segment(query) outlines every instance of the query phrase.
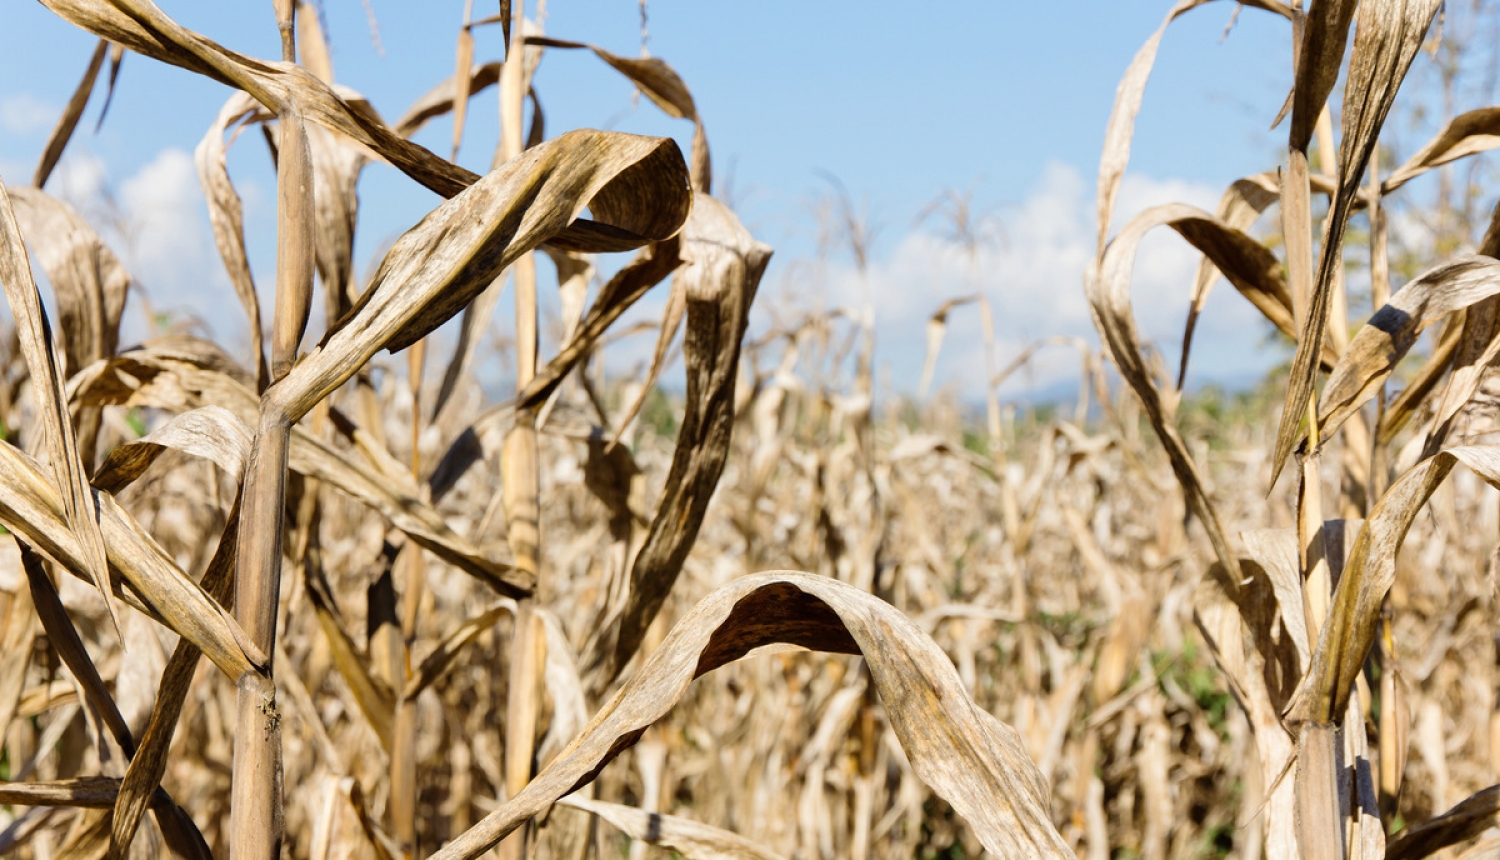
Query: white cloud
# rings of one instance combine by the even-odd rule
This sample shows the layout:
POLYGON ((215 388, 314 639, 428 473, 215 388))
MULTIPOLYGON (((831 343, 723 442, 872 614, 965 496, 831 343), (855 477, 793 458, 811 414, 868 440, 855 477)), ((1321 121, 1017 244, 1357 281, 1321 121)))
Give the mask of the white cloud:
MULTIPOLYGON (((925 347, 925 321, 944 300, 982 290, 991 304, 1002 367, 1034 340, 1053 335, 1080 336, 1097 343, 1083 287, 1083 275, 1094 254, 1096 230, 1093 186, 1070 166, 1054 163, 1044 168, 1027 199, 995 218, 997 240, 979 250, 973 264, 931 227, 902 236, 888 256, 872 265, 865 283, 848 266, 832 266, 824 278, 826 307, 859 308, 869 301, 877 318, 878 362, 890 370, 890 382, 900 391, 916 388, 925 347)), ((1140 249, 1131 286, 1137 322, 1145 336, 1159 340, 1169 360, 1176 361, 1192 281, 1199 257, 1193 249, 1168 229, 1149 234, 1140 249)), ((1241 377, 1266 366, 1270 360, 1259 346, 1264 330, 1257 311, 1221 282, 1199 323, 1194 345, 1194 379, 1241 377)), ((979 395, 985 355, 977 312, 965 308, 952 314, 935 384, 953 384, 966 396, 979 395)), ((1122 185, 1116 209, 1116 228, 1138 212, 1161 203, 1185 202, 1213 211, 1219 189, 1180 180, 1129 176, 1122 185)), ((1078 375, 1077 352, 1056 348, 1045 352, 1006 391, 1053 384, 1078 375)))
POLYGON ((182 308, 205 314, 213 303, 204 300, 219 284, 219 262, 192 156, 184 150, 168 147, 157 154, 156 158, 121 184, 120 201, 127 217, 129 265, 137 278, 148 289, 154 305, 161 309, 182 308))
POLYGON ((26 93, 0 98, 0 130, 11 135, 27 135, 49 128, 56 123, 60 112, 57 108, 45 103, 26 93))
MULTIPOLYGON (((78 210, 118 255, 139 290, 148 298, 153 311, 205 320, 218 335, 234 337, 244 333, 243 319, 217 252, 192 156, 180 148, 166 148, 132 174, 117 182, 103 160, 77 142, 68 149, 46 189, 78 210)), ((133 300, 123 321, 123 337, 126 341, 148 336, 138 304, 133 300)))

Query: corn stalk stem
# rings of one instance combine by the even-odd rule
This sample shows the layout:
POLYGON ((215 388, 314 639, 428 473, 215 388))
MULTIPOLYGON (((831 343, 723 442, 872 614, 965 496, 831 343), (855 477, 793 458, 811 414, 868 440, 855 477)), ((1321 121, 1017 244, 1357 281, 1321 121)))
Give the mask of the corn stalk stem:
MULTIPOLYGON (((236 619, 261 654, 274 655, 280 586, 283 520, 291 423, 274 403, 262 407, 260 423, 246 472, 236 558, 236 619)), ((230 829, 232 860, 275 860, 280 857, 283 833, 280 717, 276 704, 272 662, 268 656, 266 674, 245 675, 238 681, 236 733, 233 756, 230 829)))

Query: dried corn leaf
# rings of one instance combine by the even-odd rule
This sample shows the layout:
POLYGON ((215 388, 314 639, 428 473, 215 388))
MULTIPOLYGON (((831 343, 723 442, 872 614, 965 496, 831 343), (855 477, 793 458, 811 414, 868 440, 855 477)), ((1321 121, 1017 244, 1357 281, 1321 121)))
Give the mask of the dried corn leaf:
POLYGON ((1129 294, 1132 271, 1139 242, 1150 229, 1163 225, 1170 226, 1213 261, 1229 280, 1271 320, 1290 321, 1290 301, 1274 255, 1260 243, 1193 206, 1172 204, 1151 209, 1133 218, 1109 245, 1085 285, 1096 323, 1119 369, 1145 408, 1147 416, 1166 449, 1175 474, 1184 491, 1190 508, 1202 521, 1221 563, 1231 572, 1238 571, 1238 561, 1205 489, 1198 470, 1173 422, 1176 404, 1176 392, 1163 395, 1145 358, 1133 315, 1129 294))
POLYGON ((141 438, 115 447, 101 466, 94 483, 96 487, 107 492, 116 493, 139 477, 166 449, 175 449, 213 462, 238 482, 242 476, 251 445, 251 438, 244 424, 226 409, 216 406, 207 406, 175 416, 163 426, 141 438))
POLYGON ((935 369, 936 361, 946 333, 948 314, 955 308, 978 301, 980 296, 970 295, 945 300, 930 317, 926 327, 926 354, 918 394, 918 398, 925 398, 929 389, 935 369))
POLYGON ((43 188, 59 160, 74 131, 92 93, 96 79, 108 49, 108 41, 100 40, 80 81, 58 121, 44 148, 43 154, 33 177, 33 185, 38 189, 43 188))
MULTIPOLYGON (((116 845, 130 844, 150 797, 154 797, 166 771, 168 754, 202 652, 190 641, 181 638, 162 672, 150 717, 135 754, 130 761, 121 784, 111 823, 111 844, 116 845)), ((210 598, 229 609, 233 604, 233 590, 230 586, 238 535, 239 502, 238 497, 228 515, 217 549, 199 583, 210 598)))
POLYGON ((395 124, 392 129, 403 137, 411 137, 430 120, 455 110, 461 93, 471 98, 489 87, 498 83, 503 63, 490 62, 473 67, 468 72, 468 81, 460 81, 458 74, 441 83, 415 101, 395 124))
POLYGON ((1479 791, 1443 814, 1405 831, 1389 845, 1386 855, 1387 860, 1418 860, 1432 855, 1444 848, 1472 838, 1500 823, 1500 784, 1479 791))
POLYGON ((413 700, 444 674, 456 659, 460 651, 486 630, 490 630, 502 615, 516 613, 515 601, 501 598, 478 615, 466 621, 441 641, 433 651, 426 657, 412 674, 401 694, 402 699, 413 700))
POLYGON ((626 432, 639 413, 665 367, 670 348, 679 330, 686 311, 686 300, 682 285, 674 279, 669 293, 661 322, 656 326, 657 338, 648 370, 637 386, 637 393, 619 417, 611 443, 616 443, 626 432))
POLYGON ((1488 257, 1470 255, 1456 258, 1424 272, 1395 293, 1388 304, 1379 310, 1357 333, 1336 365, 1323 393, 1319 406, 1321 444, 1329 440, 1344 421, 1375 395, 1427 326, 1500 292, 1500 263, 1488 257))
POLYGON ((361 713, 387 752, 392 749, 397 694, 370 673, 370 660, 357 646, 336 606, 321 563, 321 553, 311 547, 304 564, 306 588, 318 621, 328 643, 333 663, 348 685, 361 713))
MULTIPOLYGON (((1168 13, 1160 26, 1137 52, 1117 88, 1114 104, 1106 130, 1098 177, 1097 203, 1098 239, 1098 254, 1103 254, 1120 184, 1127 168, 1135 123, 1162 38, 1168 26, 1177 18, 1210 0, 1179 0, 1168 13)), ((1291 8, 1277 0, 1245 0, 1241 5, 1264 9, 1291 19, 1291 8)))
POLYGON ((1332 610, 1321 631, 1312 662, 1290 706, 1289 719, 1330 723, 1344 713, 1355 681, 1374 642, 1383 601, 1395 578, 1397 553, 1419 511, 1457 463, 1463 463, 1492 486, 1500 487, 1500 446, 1473 446, 1448 448, 1416 465, 1399 478, 1375 506, 1354 544, 1334 594, 1332 610))
MULTIPOLYGON (((131 759, 136 755, 137 748, 128 725, 88 653, 39 557, 23 544, 21 548, 21 557, 39 619, 51 645, 78 683, 96 720, 103 723, 117 747, 112 754, 131 759)), ((210 858, 205 841, 190 817, 159 787, 153 785, 152 790, 143 793, 139 803, 142 808, 149 804, 168 845, 178 856, 210 858)))
POLYGON ((596 693, 611 683, 638 649, 645 632, 670 591, 693 544, 727 458, 734 416, 734 393, 738 375, 740 345, 748 320, 749 309, 772 252, 769 247, 755 240, 726 206, 700 193, 682 237, 681 255, 686 265, 674 278, 686 299, 687 321, 684 349, 687 379, 685 408, 667 481, 644 543, 632 565, 627 600, 619 615, 603 625, 590 646, 586 672, 596 693))
POLYGON ((1443 379, 1452 363, 1462 334, 1462 326, 1451 318, 1431 354, 1407 385, 1388 405, 1381 419, 1376 439, 1380 446, 1389 445, 1400 431, 1419 410, 1429 395, 1443 379))
POLYGON ((694 123, 694 134, 691 146, 691 172, 695 191, 704 194, 711 194, 711 162, 705 130, 689 89, 672 67, 658 58, 633 58, 621 57, 596 46, 578 42, 529 35, 525 44, 567 49, 590 49, 602 60, 631 81, 655 104, 669 116, 686 119, 694 123))
MULTIPOLYGON (((1431 456, 1444 444, 1458 414, 1476 395, 1486 375, 1487 368, 1500 356, 1500 296, 1491 296, 1467 308, 1452 360, 1452 372, 1442 398, 1436 405, 1432 426, 1424 442, 1423 456, 1431 456)), ((1500 257, 1500 205, 1496 206, 1479 251, 1480 255, 1491 258, 1500 257)))
MULTIPOLYGON (((257 671, 266 662, 249 647, 237 625, 202 589, 177 567, 148 534, 105 493, 96 495, 100 516, 99 524, 112 566, 129 586, 129 593, 119 592, 125 600, 199 646, 232 680, 257 671)), ((32 547, 79 578, 92 582, 90 572, 80 557, 79 542, 64 520, 62 500, 34 460, 8 443, 0 442, 0 522, 32 547)))
POLYGON ((119 327, 130 285, 129 274, 99 236, 71 206, 32 187, 9 188, 16 218, 56 296, 60 325, 67 336, 60 343, 68 376, 94 362, 114 354, 117 347, 119 327))
POLYGON ((783 860, 782 855, 739 834, 677 816, 654 813, 623 805, 568 796, 560 801, 561 805, 583 810, 606 821, 631 838, 671 851, 687 860, 783 860))
MULTIPOLYGON (((324 482, 375 510, 425 548, 503 594, 517 596, 530 592, 535 578, 496 558, 453 530, 439 514, 421 498, 406 469, 381 469, 376 461, 365 464, 319 440, 299 426, 293 426, 288 460, 291 470, 324 482)), ((256 398, 248 388, 228 374, 197 357, 174 353, 170 349, 147 346, 94 366, 74 380, 75 398, 82 403, 155 407, 183 413, 214 403, 233 413, 246 436, 256 413, 256 398)), ((135 449, 133 454, 154 455, 149 449, 135 449)), ((174 438, 163 439, 170 447, 174 438)))
POLYGON ((264 119, 268 117, 247 93, 237 92, 228 99, 203 139, 195 149, 195 161, 200 183, 208 203, 208 209, 217 247, 229 277, 247 317, 257 373, 257 391, 265 387, 270 380, 264 352, 260 305, 246 250, 243 217, 243 205, 227 173, 227 146, 223 137, 228 129, 246 118, 264 119))
POLYGON ((586 205, 602 223, 623 227, 627 235, 665 239, 677 233, 692 206, 680 154, 671 140, 577 130, 524 153, 435 210, 396 242, 353 311, 266 396, 293 421, 303 416, 382 348, 398 350, 409 346, 455 314, 520 255, 559 235, 586 205))
MULTIPOLYGON (((1284 702, 1296 683, 1296 675, 1288 675, 1296 656, 1277 646, 1270 623, 1275 614, 1276 592, 1265 569, 1253 557, 1241 564, 1242 577, 1231 577, 1222 564, 1214 563, 1197 586, 1193 599, 1195 622, 1248 717, 1255 737, 1261 780, 1270 796, 1264 800, 1266 849, 1269 857, 1298 857, 1295 832, 1296 804, 1293 780, 1282 779, 1295 751, 1294 741, 1282 723, 1277 703, 1284 702)), ((1300 614, 1288 621, 1282 610, 1282 628, 1303 627, 1300 614)), ((1267 547, 1253 535, 1246 539, 1258 544, 1263 558, 1271 548, 1277 558, 1281 549, 1267 547)))
POLYGON ((31 665, 31 655, 35 637, 35 618, 29 589, 18 589, 9 602, 9 609, 0 638, 0 653, 13 656, 0 662, 0 740, 7 736, 12 721, 18 714, 25 715, 21 707, 27 672, 31 665))
POLYGON ((601 288, 595 301, 561 349, 533 379, 516 399, 516 409, 536 408, 544 402, 563 380, 592 350, 613 324, 632 305, 682 264, 677 239, 651 245, 637 253, 637 257, 624 267, 601 288))
POLYGON ((0 782, 0 804, 12 804, 30 806, 54 806, 105 809, 113 807, 122 780, 113 777, 97 776, 28 783, 0 782))
MULTIPOLYGON (((46 6, 69 22, 144 55, 195 72, 243 90, 274 112, 294 97, 307 118, 364 146, 421 184, 446 198, 455 196, 480 178, 403 138, 384 125, 364 101, 341 99, 329 86, 304 69, 284 63, 268 63, 233 52, 177 24, 148 0, 48 0, 46 6)), ((578 206, 569 221, 543 240, 570 250, 593 252, 632 250, 664 236, 653 230, 631 230, 639 221, 631 221, 606 199, 589 205, 599 222, 576 218, 583 206, 578 206)), ((664 205, 626 206, 638 219, 641 212, 651 212, 671 222, 679 213, 663 199, 654 201, 664 205)))
MULTIPOLYGON (((1268 206, 1280 199, 1279 187, 1269 173, 1237 180, 1225 192, 1215 213, 1219 220, 1234 229, 1245 233, 1268 206)), ((1211 288, 1220 273, 1209 258, 1205 257, 1199 261, 1184 330, 1177 386, 1179 390, 1184 387, 1193 336, 1198 318, 1209 297, 1211 288)))
POLYGON ((714 591, 683 617, 638 672, 592 720, 583 733, 519 794, 433 856, 433 860, 477 857, 522 823, 545 811, 558 799, 592 780, 609 760, 631 744, 682 697, 692 679, 764 646, 784 642, 818 650, 863 654, 891 724, 917 775, 961 814, 988 850, 1002 857, 1071 857, 1071 853, 1052 825, 1047 810, 1047 790, 1015 731, 973 704, 946 655, 908 617, 868 593, 826 577, 787 571, 746 576, 714 591))
POLYGON ((59 492, 62 515, 78 553, 75 561, 99 590, 118 635, 119 627, 98 511, 88 480, 86 465, 79 450, 63 387, 64 383, 50 327, 35 284, 20 229, 7 190, 0 181, 0 278, 11 310, 21 350, 29 370, 55 488, 59 492))
POLYGON ((1446 124, 1431 141, 1390 174, 1382 183, 1381 192, 1387 194, 1427 171, 1459 159, 1500 147, 1500 107, 1488 107, 1466 112, 1455 117, 1446 124))
MULTIPOLYGON (((1441 0, 1368 0, 1358 5, 1358 18, 1342 112, 1342 137, 1339 155, 1339 184, 1326 222, 1317 275, 1313 284, 1306 318, 1302 322, 1272 462, 1273 484, 1296 442, 1314 392, 1317 367, 1330 321, 1335 283, 1342 270, 1344 233, 1381 127, 1441 0)), ((1299 64, 1292 119, 1291 148, 1305 154, 1315 121, 1338 74, 1352 0, 1319 3, 1311 10, 1299 64)))
POLYGON ((1318 0, 1310 9, 1303 23, 1300 42, 1295 53, 1295 79, 1290 99, 1291 119, 1289 148, 1305 153, 1312 139, 1316 124, 1337 81, 1348 41, 1348 30, 1354 19, 1358 0, 1318 0))

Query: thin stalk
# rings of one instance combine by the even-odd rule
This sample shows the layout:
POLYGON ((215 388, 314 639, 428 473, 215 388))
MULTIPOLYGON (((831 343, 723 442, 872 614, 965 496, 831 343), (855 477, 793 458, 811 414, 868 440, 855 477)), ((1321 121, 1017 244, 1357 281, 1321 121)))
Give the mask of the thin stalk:
MULTIPOLYGON (((409 700, 398 692, 391 764, 391 791, 390 812, 393 834, 408 858, 417 852, 416 816, 417 794, 416 732, 417 726, 415 700, 409 700)), ((402 599, 401 634, 396 644, 399 680, 398 691, 403 690, 411 677, 410 649, 414 643, 417 616, 425 586, 425 558, 420 547, 409 541, 403 556, 405 579, 402 599)), ((409 385, 412 401, 411 438, 411 469, 414 485, 420 487, 421 467, 420 440, 422 428, 420 393, 425 364, 426 342, 423 338, 408 350, 409 385)))
MULTIPOLYGON (((273 668, 280 589, 284 516, 291 421, 283 405, 268 396, 262 398, 258 428, 242 489, 242 514, 236 570, 236 617, 251 643, 268 657, 266 674, 245 675, 238 683, 236 728, 231 789, 231 839, 233 860, 277 860, 283 836, 280 716, 276 706, 273 668)), ((311 304, 315 252, 312 166, 306 131, 297 105, 286 103, 279 112, 281 137, 278 162, 277 286, 273 333, 273 373, 278 380, 293 365, 311 304)))
MULTIPOLYGON (((504 765, 506 797, 515 797, 531 779, 536 727, 539 716, 542 648, 540 626, 532 596, 518 601, 510 656, 504 765)), ((540 592, 539 478, 534 410, 518 410, 503 452, 504 490, 508 537, 517 566, 537 575, 540 592)), ((507 161, 520 155, 523 149, 522 127, 524 96, 524 0, 511 3, 511 22, 506 57, 500 80, 501 154, 507 161)), ((517 391, 523 390, 536 375, 538 336, 536 270, 533 256, 528 253, 519 258, 514 266, 516 319, 517 391)), ((521 860, 528 855, 530 826, 517 829, 499 847, 504 860, 521 860)))
MULTIPOLYGON (((236 564, 236 619, 253 644, 266 655, 274 654, 281 567, 283 516, 291 425, 278 408, 264 408, 245 477, 236 564)), ((283 834, 280 719, 276 704, 274 682, 269 671, 266 675, 247 675, 238 681, 236 731, 233 757, 230 828, 232 860, 275 860, 280 857, 283 834)), ((274 665, 268 656, 268 670, 274 665)))

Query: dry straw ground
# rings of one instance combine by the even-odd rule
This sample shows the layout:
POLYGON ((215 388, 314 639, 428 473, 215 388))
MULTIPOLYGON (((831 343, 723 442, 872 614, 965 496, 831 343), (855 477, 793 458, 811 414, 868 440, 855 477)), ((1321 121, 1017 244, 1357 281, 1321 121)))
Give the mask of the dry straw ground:
MULTIPOLYGON (((541 35, 518 2, 483 20, 466 7, 451 78, 392 123, 335 78, 314 14, 289 0, 273 3, 284 55, 277 61, 243 57, 179 26, 147 0, 43 0, 101 40, 29 186, 0 184, 0 275, 12 315, 0 384, 0 563, 0 854, 24 858, 155 857, 646 857, 1054 857, 1406 858, 1500 854, 1500 719, 1493 625, 1500 449, 1492 445, 1500 332, 1500 218, 1473 253, 1430 260, 1404 284, 1393 284, 1384 200, 1417 176, 1500 144, 1500 107, 1467 112, 1383 177, 1378 136, 1438 9, 1436 0, 1242 4, 1287 19, 1298 52, 1285 162, 1230 186, 1216 214, 1177 204, 1135 214, 1109 235, 1135 121, 1163 31, 1200 0, 1179 1, 1121 81, 1099 175, 1099 251, 1085 284, 1105 349, 1065 339, 1084 358, 1077 405, 1046 417, 1002 408, 990 306, 982 295, 945 302, 931 318, 925 389, 949 324, 974 311, 991 346, 983 427, 948 399, 874 410, 869 317, 824 313, 746 340, 747 315, 771 254, 711 192, 709 142, 689 89, 667 64, 541 35), (78 213, 43 190, 108 60, 111 87, 127 51, 223 82, 233 89, 196 155, 218 247, 255 335, 249 357, 187 335, 117 343, 131 277, 78 213), (1130 280, 1139 240, 1163 225, 1202 252, 1185 341, 1219 273, 1298 346, 1275 430, 1277 391, 1224 408, 1182 396, 1186 364, 1169 374, 1133 325, 1130 280), (695 131, 687 159, 670 140, 522 124, 542 51, 587 49, 695 131), (257 125, 277 162, 277 264, 268 352, 226 149, 257 125), (395 243, 367 284, 354 281, 359 172, 381 160, 447 199, 395 243), (470 99, 495 86, 502 120, 493 172, 478 177, 408 140, 429 119, 452 112, 457 152, 470 99), (601 357, 624 311, 654 287, 670 292, 645 378, 606 380, 601 357), (507 283, 516 306, 515 399, 485 404, 470 371, 507 283), (565 323, 555 356, 538 353, 538 298, 554 271, 565 323), (463 313, 440 385, 425 385, 428 333, 463 313), (503 27, 507 58, 476 65, 471 31, 503 27), (1363 260, 1374 315, 1349 306, 1350 260, 1363 260), (680 348, 685 394, 664 398, 655 383, 680 348), (56 297, 57 327, 48 324, 27 249, 56 297), (635 254, 597 287, 594 254, 635 254), (333 325, 307 337, 315 283, 333 325), (1247 233, 1272 208, 1277 242, 1247 233), (1328 104, 1344 68, 1339 134, 1328 104), (1292 486, 1266 494, 1287 464, 1292 486)), ((863 265, 861 224, 846 204, 843 230, 863 265)))

